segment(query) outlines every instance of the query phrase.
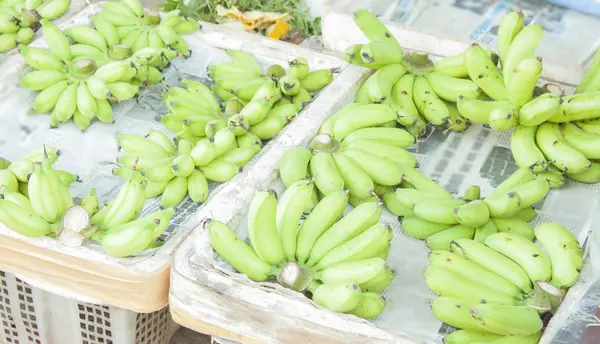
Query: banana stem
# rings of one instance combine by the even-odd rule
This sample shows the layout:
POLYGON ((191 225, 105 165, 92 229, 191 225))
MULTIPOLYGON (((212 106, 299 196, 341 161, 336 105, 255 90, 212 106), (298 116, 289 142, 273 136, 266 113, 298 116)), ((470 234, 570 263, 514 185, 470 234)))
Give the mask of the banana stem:
POLYGON ((85 78, 91 75, 96 71, 97 67, 94 61, 90 59, 84 59, 80 60, 74 61, 69 65, 69 70, 70 74, 76 78, 85 78))
POLYGON ((109 50, 109 55, 112 59, 117 60, 123 60, 132 56, 132 51, 131 47, 124 45, 118 44, 116 45, 112 45, 109 50))
POLYGON ((23 9, 21 12, 22 16, 31 23, 37 23, 42 19, 41 16, 36 10, 32 9, 31 10, 27 9, 23 9))
POLYGON ((153 10, 149 10, 145 15, 145 23, 148 25, 157 25, 160 23, 161 19, 159 13, 153 10))
POLYGON ((433 65, 432 61, 429 59, 428 54, 410 53, 406 54, 402 63, 403 65, 413 73, 417 75, 421 75, 427 73, 432 69, 433 65))
POLYGON ((333 153, 338 151, 341 145, 336 141, 328 134, 319 134, 313 139, 309 145, 309 148, 315 152, 328 152, 333 153))

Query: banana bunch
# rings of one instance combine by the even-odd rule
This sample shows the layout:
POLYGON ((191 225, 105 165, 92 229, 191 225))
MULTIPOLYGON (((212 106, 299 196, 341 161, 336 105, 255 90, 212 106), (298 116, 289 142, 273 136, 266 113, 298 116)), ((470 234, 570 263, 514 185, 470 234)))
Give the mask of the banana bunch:
POLYGON ((167 135, 159 131, 151 130, 146 137, 129 134, 118 134, 117 137, 121 148, 124 154, 116 160, 121 166, 113 169, 113 174, 120 176, 123 180, 129 180, 133 175, 140 178, 143 182, 143 200, 161 196, 160 204, 162 208, 176 208, 188 194, 195 203, 204 203, 208 197, 208 183, 204 173, 196 168, 191 152, 194 147, 194 143, 184 140, 179 140, 176 148, 167 135))
POLYGON ((40 0, 5 0, 0 3, 0 52, 4 52, 15 47, 20 44, 28 44, 33 40, 35 32, 40 26, 40 19, 53 20, 63 15, 69 8, 71 0, 50 0, 46 1, 40 0))
POLYGON ((134 53, 146 48, 175 50, 178 55, 189 57, 191 52, 185 40, 180 34, 190 34, 200 29, 200 25, 196 20, 180 16, 180 12, 176 10, 166 13, 161 17, 157 11, 146 11, 139 0, 124 0, 107 2, 100 4, 102 11, 95 15, 96 20, 112 23, 116 29, 112 31, 117 43, 131 48, 134 53))
POLYGON ((67 172, 55 170, 52 166, 58 154, 58 150, 44 147, 43 151, 32 152, 4 169, 0 170, 0 223, 20 234, 32 237, 36 237, 59 234, 61 230, 61 222, 66 210, 75 204, 68 189, 68 185, 73 181, 73 175, 67 172))
MULTIPOLYGON (((416 137, 424 136, 429 123, 439 126, 443 126, 452 131, 465 131, 472 123, 463 117, 457 108, 456 102, 461 98, 476 99, 482 97, 482 88, 475 82, 463 77, 467 76, 463 56, 457 56, 434 65, 426 55, 414 54, 403 54, 403 49, 385 26, 372 14, 365 10, 357 10, 354 15, 354 21, 370 40, 369 44, 357 44, 349 46, 345 52, 345 61, 377 70, 364 83, 358 91, 356 102, 362 104, 382 103, 391 108, 398 115, 395 121, 416 137)), ((484 60, 491 59, 489 52, 482 50, 484 60)), ((477 68, 482 72, 486 67, 478 64, 477 68)), ((386 126, 395 127, 395 122, 391 121, 386 126)))
POLYGON ((534 230, 535 236, 545 250, 528 240, 516 234, 506 232, 491 234, 482 242, 475 240, 463 238, 452 241, 450 245, 450 251, 432 251, 429 257, 429 266, 425 272, 425 280, 431 290, 440 297, 432 301, 432 311, 442 321, 461 330, 455 332, 446 337, 445 342, 458 344, 478 342, 505 343, 538 343, 543 325, 539 315, 551 310, 551 299, 562 297, 564 291, 577 282, 583 263, 583 254, 581 246, 571 231, 559 224, 550 222, 538 225, 534 230))
POLYGON ((600 181, 600 166, 597 161, 599 156, 595 145, 600 143, 600 133, 594 129, 600 127, 596 121, 583 121, 556 123, 550 121, 534 126, 519 125, 514 130, 511 137, 511 152, 518 166, 530 169, 534 172, 545 176, 554 187, 559 187, 565 183, 565 176, 582 183, 596 183, 600 181))
POLYGON ((534 229, 529 223, 536 215, 533 205, 545 198, 550 189, 550 183, 544 175, 536 175, 528 168, 521 168, 503 182, 488 196, 484 198, 480 197, 479 187, 472 185, 461 199, 455 198, 435 182, 428 180, 428 184, 419 185, 413 184, 415 188, 399 188, 382 196, 388 209, 394 214, 400 217, 403 231, 408 235, 425 241, 430 250, 449 250, 452 242, 459 239, 472 239, 478 242, 484 242, 488 236, 498 233, 511 233, 530 241, 534 240, 534 229))
POLYGON ((144 250, 155 247, 159 245, 155 240, 159 238, 168 227, 175 212, 174 208, 165 208, 137 218, 145 204, 145 191, 147 187, 147 182, 139 171, 132 170, 125 184, 113 199, 99 209, 98 200, 93 189, 82 199, 80 206, 84 207, 90 216, 92 225, 85 231, 85 235, 98 242, 109 255, 117 257, 126 257, 139 253, 144 250))
POLYGON ((285 177, 287 182, 293 181, 278 200, 275 190, 264 190, 256 193, 249 207, 248 218, 249 245, 239 238, 229 226, 216 220, 207 220, 204 225, 213 249, 237 270, 255 281, 265 281, 277 277, 279 283, 296 291, 308 290, 316 303, 332 311, 352 314, 368 319, 376 317, 385 309, 386 301, 380 294, 391 284, 394 274, 385 262, 392 237, 392 232, 389 226, 379 222, 382 211, 382 203, 369 202, 362 204, 343 215, 348 202, 349 192, 341 189, 324 196, 321 200, 314 200, 314 180, 305 178, 305 174, 285 177), (298 289, 294 287, 305 276, 300 272, 305 269, 310 272, 312 283, 298 289), (292 275, 285 272, 290 265, 294 267, 292 275), (281 283, 282 274, 292 282, 281 283), (304 213, 309 213, 305 221, 299 224, 304 213))
POLYGON ((297 148, 286 151, 280 162, 280 174, 286 185, 290 185, 290 180, 309 175, 315 177, 315 188, 313 200, 317 199, 318 195, 324 196, 342 189, 350 190, 350 203, 355 206, 365 202, 378 202, 384 194, 403 182, 406 175, 421 174, 414 169, 417 165, 416 158, 405 149, 415 144, 415 137, 403 129, 397 128, 376 127, 378 123, 384 123, 395 117, 394 112, 387 106, 380 104, 370 104, 366 105, 350 104, 333 115, 320 128, 319 135, 315 137, 308 148, 297 148))
MULTIPOLYGON (((300 57, 290 61, 287 71, 281 66, 276 64, 269 67, 264 75, 262 68, 252 56, 242 51, 236 50, 226 50, 232 62, 208 66, 208 73, 215 84, 210 88, 224 101, 236 96, 245 103, 249 103, 262 97, 271 96, 269 103, 273 105, 288 104, 293 103, 299 113, 305 104, 311 101, 314 93, 318 92, 327 86, 333 80, 334 74, 339 70, 335 68, 310 71, 310 67, 306 58, 300 57), (274 88, 278 88, 279 94, 265 94, 259 97, 259 89, 266 84, 274 84, 274 88)), ((254 108, 267 108, 267 105, 253 104, 254 108)))
MULTIPOLYGON (((50 113, 50 127, 56 127, 72 119, 81 130, 86 130, 94 119, 106 123, 112 123, 114 119, 110 102, 130 100, 139 92, 139 87, 128 82, 135 76, 136 70, 129 61, 125 60, 106 64, 99 68, 94 59, 86 56, 73 57, 70 43, 67 34, 63 33, 56 25, 46 20, 41 21, 44 38, 48 44, 48 49, 20 45, 19 50, 26 63, 35 69, 21 77, 20 86, 38 92, 31 107, 31 113, 50 113)), ((83 26, 67 29, 67 33, 71 35, 83 28, 93 29, 83 26)), ((106 43, 103 37, 99 36, 101 42, 107 50, 106 43)))

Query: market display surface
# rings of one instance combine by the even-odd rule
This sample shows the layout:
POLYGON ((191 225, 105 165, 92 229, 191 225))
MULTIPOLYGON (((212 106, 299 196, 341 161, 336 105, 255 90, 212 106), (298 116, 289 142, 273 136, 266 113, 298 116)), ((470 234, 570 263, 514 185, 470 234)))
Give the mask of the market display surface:
MULTIPOLYGON (((535 208, 557 189, 579 183, 598 183, 594 154, 599 132, 594 132, 597 92, 597 67, 591 68, 571 96, 557 84, 538 85, 542 70, 542 60, 534 54, 544 32, 538 24, 524 25, 523 13, 510 12, 500 24, 497 54, 473 43, 463 54, 431 62, 426 54, 406 54, 389 31, 368 11, 355 12, 354 20, 371 43, 350 46, 345 52, 346 61, 376 70, 357 91, 356 99, 325 119, 317 133, 307 145, 284 148, 277 166, 279 180, 243 199, 238 216, 224 211, 221 216, 207 216, 202 228, 197 230, 195 254, 187 247, 175 258, 192 260, 181 264, 183 280, 199 273, 208 289, 196 292, 210 301, 195 300, 188 281, 172 289, 172 307, 181 307, 182 320, 186 308, 178 302, 194 302, 195 307, 211 305, 219 298, 210 293, 215 288, 234 300, 242 295, 233 289, 239 287, 256 298, 236 300, 233 307, 251 307, 267 316, 274 310, 261 290, 265 283, 253 284, 231 272, 231 268, 256 282, 270 281, 308 296, 316 304, 331 311, 373 320, 378 329, 346 315, 337 319, 322 311, 319 332, 327 336, 344 335, 344 342, 360 342, 359 337, 368 333, 374 342, 396 342, 403 340, 455 343, 539 343, 543 331, 568 291, 578 281, 585 260, 578 227, 574 232, 535 208), (459 191, 451 180, 441 185, 418 170, 425 154, 436 149, 426 144, 435 136, 489 136, 489 130, 505 131, 516 166, 495 185, 463 185, 459 191), (400 235, 424 240, 429 251, 422 279, 435 296, 430 302, 428 312, 450 327, 427 334, 428 328, 419 328, 418 316, 423 316, 423 309, 399 309, 410 295, 402 279, 416 278, 403 267, 394 267, 409 256, 400 249, 410 247, 400 235), (386 304, 397 301, 392 314, 386 314, 386 304)), ((316 319, 305 314, 311 307, 282 289, 271 295, 274 303, 284 296, 299 310, 286 313, 298 324, 314 323, 316 319)), ((275 336, 277 342, 286 342, 296 337, 276 334, 267 329, 238 333, 225 316, 217 322, 246 341, 275 336)))

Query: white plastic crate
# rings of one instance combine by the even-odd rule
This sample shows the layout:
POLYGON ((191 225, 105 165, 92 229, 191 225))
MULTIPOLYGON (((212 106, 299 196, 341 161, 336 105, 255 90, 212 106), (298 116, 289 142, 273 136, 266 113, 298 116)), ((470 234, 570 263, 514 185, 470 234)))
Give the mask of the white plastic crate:
POLYGON ((42 290, 31 285, 14 275, 0 271, 0 343, 13 344, 167 344, 178 326, 173 322, 167 307, 151 313, 142 314, 115 307, 85 303, 59 296, 42 290))
MULTIPOLYGON (((165 236, 165 245, 130 258, 117 258, 106 255, 98 246, 87 243, 80 247, 69 247, 51 238, 31 238, 20 235, 0 224, 0 269, 17 274, 36 287, 84 302, 116 306, 142 313, 153 312, 167 306, 170 255, 181 239, 199 224, 196 214, 198 206, 185 199, 165 236)), ((0 76, 6 86, 0 92, 0 149, 4 158, 16 159, 26 152, 46 144, 58 146, 62 152, 57 167, 79 175, 85 182, 71 188, 74 197, 81 197, 91 187, 96 187, 101 202, 107 202, 109 194, 116 192, 123 181, 110 173, 112 168, 106 161, 115 161, 118 154, 115 132, 146 134, 148 129, 167 130, 155 118, 163 106, 159 88, 153 88, 142 94, 139 101, 124 102, 114 107, 116 125, 93 124, 83 136, 71 123, 52 131, 46 130, 49 116, 30 116, 26 114, 32 92, 17 87, 19 77, 26 67, 22 57, 17 54, 0 61, 0 76), (17 137, 24 127, 34 130, 25 140, 17 137), (61 145, 66 137, 73 139, 61 145), (82 147, 87 154, 81 154, 82 147)), ((340 67, 340 71, 331 84, 319 93, 315 99, 331 99, 334 90, 340 86, 338 79, 344 75, 347 63, 335 57, 313 52, 298 46, 247 33, 232 31, 205 22, 200 32, 184 36, 194 54, 187 60, 175 60, 167 73, 167 82, 182 76, 200 79, 206 78, 206 65, 229 60, 223 49, 238 49, 252 54, 265 67, 274 63, 285 65, 294 58, 302 56, 307 58, 313 69, 340 67)), ((226 198, 235 196, 246 186, 241 184, 243 176, 261 168, 260 159, 271 145, 267 144, 254 160, 245 166, 243 172, 228 183, 220 184, 213 189, 207 204, 215 195, 222 194, 226 198)), ((61 24, 61 28, 89 23, 88 16, 99 10, 98 5, 92 5, 68 21, 61 24)), ((278 136, 285 140, 288 131, 285 127, 278 136)), ((292 123, 301 119, 305 115, 303 110, 292 123)), ((43 40, 36 40, 33 45, 44 46, 43 40)))
MULTIPOLYGON (((386 310, 374 320, 368 321, 350 315, 331 312, 317 305, 303 295, 285 288, 273 282, 254 282, 236 271, 212 250, 205 230, 198 228, 175 251, 171 274, 170 309, 175 321, 184 326, 216 337, 246 343, 264 343, 293 344, 302 342, 342 344, 387 343, 392 344, 440 344, 451 329, 436 318, 430 309, 429 302, 434 296, 427 286, 422 275, 428 264, 428 249, 424 242, 405 235, 402 231, 396 217, 385 209, 381 221, 390 225, 395 232, 387 264, 396 272, 396 277, 385 293, 389 303, 386 310)), ((462 133, 449 132, 435 128, 415 147, 408 149, 417 157, 421 172, 434 179, 452 193, 461 194, 471 185, 479 185, 483 195, 487 195, 501 182, 518 169, 511 155, 509 143, 510 131, 500 133, 474 124, 470 129, 462 133)), ((247 236, 246 215, 253 196, 260 189, 275 189, 280 195, 284 187, 278 177, 278 163, 284 152, 291 147, 306 146, 317 133, 319 127, 329 116, 353 100, 362 81, 358 74, 353 80, 345 78, 346 83, 337 92, 335 101, 323 107, 317 102, 307 108, 306 122, 299 122, 289 130, 290 136, 284 140, 278 140, 261 160, 260 174, 244 176, 247 187, 233 198, 227 199, 220 198, 200 211, 198 217, 202 219, 211 218, 227 223, 244 240, 247 236)), ((574 231, 581 243, 585 242, 591 228, 587 220, 597 215, 596 207, 582 207, 581 204, 594 204, 600 184, 587 185, 571 182, 563 188, 552 190, 545 200, 536 205, 538 215, 531 225, 551 221, 564 224, 574 231)), ((561 319, 572 310, 570 296, 577 295, 592 277, 589 273, 589 257, 580 280, 570 291, 542 339, 543 344, 551 343, 554 330, 562 326, 561 319)), ((456 54, 460 43, 429 36, 428 42, 433 60, 442 55, 456 54), (444 54, 446 47, 451 53, 444 54)), ((412 36, 408 33, 401 38, 405 42, 419 42, 416 46, 427 51, 420 34, 412 36)), ((572 84, 568 82, 560 84, 568 90, 572 84)), ((542 83, 554 81, 545 75, 542 83)), ((561 71, 550 66, 550 70, 561 71)))

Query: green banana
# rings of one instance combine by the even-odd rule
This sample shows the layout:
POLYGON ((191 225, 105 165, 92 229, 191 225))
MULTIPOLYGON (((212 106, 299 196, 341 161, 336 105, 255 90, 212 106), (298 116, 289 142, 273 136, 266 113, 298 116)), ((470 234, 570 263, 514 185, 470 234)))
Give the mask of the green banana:
POLYGON ((548 252, 552 265, 552 277, 551 284, 558 288, 567 288, 573 285, 578 280, 583 264, 583 251, 577 239, 570 230, 559 224, 550 222, 538 225, 535 229, 535 236, 542 244, 548 252))
POLYGON ((256 193, 250 205, 248 213, 248 229, 250 242, 257 255, 264 261, 272 265, 277 265, 283 263, 286 258, 278 230, 276 221, 277 205, 276 194, 274 190, 267 190, 256 193))
POLYGON ((265 281, 271 278, 275 273, 273 267, 260 259, 250 246, 249 246, 235 234, 231 228, 224 223, 213 219, 207 219, 203 224, 203 228, 207 231, 210 243, 214 250, 238 271, 244 274, 254 281, 265 281))
POLYGON ((426 270, 424 274, 425 281, 428 286, 434 293, 443 297, 449 297, 456 298, 470 302, 474 302, 484 304, 491 303, 496 304, 511 305, 515 306, 521 303, 519 300, 512 296, 490 288, 477 282, 479 280, 473 280, 465 278, 465 276, 457 273, 444 267, 435 265, 430 265, 426 270))
POLYGON ((498 233, 488 236, 485 241, 485 245, 509 258, 521 266, 527 273, 532 282, 541 281, 548 282, 551 278, 551 262, 547 255, 536 245, 529 240, 515 234, 509 233, 498 233))
POLYGON ((444 125, 449 119, 449 111, 447 107, 436 94, 425 77, 423 76, 417 76, 415 79, 413 89, 413 100, 415 105, 419 111, 427 120, 435 125, 444 125))
POLYGON ((381 203, 367 202, 356 207, 348 213, 339 221, 334 224, 318 238, 311 250, 309 258, 306 265, 310 267, 314 266, 328 253, 340 245, 356 237, 378 222, 382 212, 381 203))
POLYGON ((338 116, 333 124, 333 138, 340 142, 351 133, 358 129, 377 126, 396 119, 397 117, 396 113, 388 106, 381 104, 367 104, 345 110, 338 116))
POLYGON ((319 191, 326 195, 344 188, 344 180, 337 169, 334 159, 330 153, 322 152, 318 152, 313 154, 310 160, 310 172, 313 177, 316 177, 314 182, 319 191))
POLYGON ((499 232, 516 234, 528 240, 533 241, 534 235, 534 231, 532 226, 527 222, 523 220, 516 217, 511 218, 497 218, 493 219, 498 231, 499 232))
POLYGON ((592 133, 588 133, 584 131, 574 123, 563 123, 561 126, 561 130, 564 140, 573 147, 585 155, 586 158, 591 159, 600 159, 600 153, 598 148, 600 148, 600 136, 592 133))
POLYGON ((361 295, 361 299, 357 306, 349 313, 358 317, 369 320, 375 318, 381 314, 384 310, 387 304, 386 298, 378 293, 368 292, 363 291, 361 295))
POLYGON ((475 233, 473 239, 474 240, 481 243, 484 243, 486 237, 490 235, 498 232, 498 230, 494 222, 491 219, 483 225, 476 228, 475 229, 475 233))
POLYGON ((519 123, 524 126, 531 127, 537 126, 550 119, 555 117, 559 114, 563 100, 562 96, 550 92, 541 95, 523 105, 520 110, 519 115, 519 123))
POLYGON ((480 304, 470 309, 471 315, 480 326, 485 331, 502 335, 531 335, 537 333, 542 329, 543 323, 539 316, 537 311, 526 306, 521 306, 505 305, 489 303, 490 304, 480 304))
POLYGON ((458 239, 472 239, 475 233, 475 229, 461 225, 455 225, 442 231, 429 236, 425 240, 427 245, 429 249, 433 251, 437 250, 444 251, 449 251, 450 249, 451 242, 458 239))
POLYGON ((434 315, 443 322, 456 328, 477 331, 483 331, 477 320, 472 317, 470 311, 473 308, 479 304, 478 302, 469 301, 457 298, 440 296, 432 301, 431 306, 434 315))
POLYGON ((489 221, 490 215, 489 210, 486 204, 481 200, 475 200, 463 205, 457 206, 454 210, 455 215, 457 221, 461 224, 465 226, 474 228, 480 226, 484 224, 489 221))
POLYGON ((425 239, 437 233, 439 233, 451 227, 449 225, 436 223, 425 220, 415 216, 413 217, 405 217, 401 220, 401 224, 403 232, 408 235, 415 238, 420 239, 425 239))
POLYGON ((503 62, 503 75, 505 84, 510 86, 511 74, 516 67, 524 60, 532 57, 542 38, 544 30, 539 24, 532 24, 522 29, 514 38, 510 45, 503 62))
POLYGON ((513 11, 503 16, 503 17, 498 27, 497 40, 498 54, 503 67, 504 67, 505 63, 506 56, 510 48, 511 44, 519 33, 523 29, 524 25, 524 15, 522 11, 513 11))
POLYGON ((481 95, 481 90, 473 81, 465 79, 451 77, 445 74, 433 71, 425 75, 425 77, 436 94, 442 99, 452 102, 456 102, 459 96, 462 96, 468 98, 477 98, 481 95))
POLYGON ((385 159, 365 151, 353 149, 351 150, 346 150, 342 153, 353 160, 372 180, 376 184, 387 186, 392 186, 400 184, 405 170, 405 166, 401 166, 385 159))
POLYGON ((276 221, 277 229, 283 245, 284 254, 288 261, 295 260, 296 252, 298 224, 305 209, 310 201, 314 185, 312 181, 301 180, 293 184, 284 192, 279 201, 276 213, 276 221))
POLYGON ((544 123, 538 127, 536 134, 536 141, 538 146, 547 158, 552 161, 553 165, 563 172, 576 173, 580 173, 591 167, 591 162, 586 158, 584 154, 569 144, 564 138, 558 124, 548 123, 544 123))
POLYGON ((309 288, 312 294, 312 300, 323 307, 332 311, 342 313, 347 313, 352 311, 361 301, 361 289, 357 284, 350 282, 345 282, 333 284, 318 284, 313 282, 309 288))
POLYGON ((474 240, 464 239, 459 239, 452 242, 450 247, 452 252, 458 254, 466 259, 483 267, 510 281, 514 284, 525 294, 533 290, 532 283, 524 269, 512 260, 481 243, 474 240))
POLYGON ((360 167, 353 159, 343 154, 334 154, 333 157, 338 171, 344 181, 344 187, 349 190, 351 196, 362 198, 370 196, 375 187, 373 181, 369 175, 364 171, 360 167))
POLYGON ((454 209, 466 203, 461 200, 449 200, 443 199, 441 200, 425 200, 416 203, 413 210, 418 217, 437 223, 451 225, 460 223, 455 216, 454 209))
POLYGON ((451 333, 444 338, 444 344, 463 344, 485 342, 491 342, 497 339, 503 338, 504 336, 487 332, 470 330, 458 330, 451 333))
POLYGON ((533 99, 533 92, 540 77, 542 72, 542 59, 539 57, 536 58, 532 57, 531 58, 527 58, 521 61, 511 73, 510 80, 507 84, 508 96, 509 100, 514 104, 521 107, 533 99))
POLYGON ((392 230, 388 225, 377 223, 356 236, 334 248, 324 255, 314 267, 315 270, 323 269, 336 263, 358 261, 370 258, 376 257, 389 246, 392 236, 392 230))
POLYGON ((338 190, 327 195, 316 204, 311 213, 301 225, 297 235, 297 242, 296 251, 297 261, 301 264, 305 264, 309 258, 311 251, 317 240, 322 234, 329 230, 332 226, 342 215, 348 202, 348 192, 343 190, 338 190))
POLYGON ((506 76, 503 77, 502 73, 493 62, 488 54, 481 46, 476 43, 472 43, 467 49, 464 54, 465 66, 472 81, 480 87, 482 91, 494 100, 499 101, 508 99, 508 93, 505 86, 506 76))
POLYGON ((507 193, 496 193, 491 195, 483 200, 489 211, 489 216, 495 218, 509 218, 515 216, 521 209, 521 198, 519 194, 514 192, 509 192, 507 193))
POLYGON ((287 187, 300 180, 306 178, 309 174, 308 167, 312 154, 309 149, 302 147, 295 147, 285 151, 279 163, 279 174, 285 186, 287 187))
POLYGON ((511 136, 511 152, 515 161, 520 168, 527 168, 534 172, 538 173, 547 170, 549 166, 549 163, 544 155, 536 143, 536 134, 539 127, 527 127, 519 124, 514 130, 511 136))

